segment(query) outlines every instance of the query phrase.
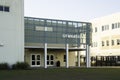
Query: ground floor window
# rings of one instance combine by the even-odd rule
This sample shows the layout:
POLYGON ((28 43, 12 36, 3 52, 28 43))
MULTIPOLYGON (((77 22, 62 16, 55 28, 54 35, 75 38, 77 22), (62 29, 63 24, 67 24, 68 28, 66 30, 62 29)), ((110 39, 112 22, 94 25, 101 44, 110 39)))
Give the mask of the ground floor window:
POLYGON ((66 61, 66 55, 64 55, 63 60, 65 63, 66 61))
POLYGON ((41 58, 40 54, 32 54, 31 57, 31 66, 34 67, 39 67, 41 63, 40 60, 41 62, 41 58))
POLYGON ((54 64, 54 55, 52 54, 48 54, 47 57, 47 65, 49 66, 53 66, 54 64))

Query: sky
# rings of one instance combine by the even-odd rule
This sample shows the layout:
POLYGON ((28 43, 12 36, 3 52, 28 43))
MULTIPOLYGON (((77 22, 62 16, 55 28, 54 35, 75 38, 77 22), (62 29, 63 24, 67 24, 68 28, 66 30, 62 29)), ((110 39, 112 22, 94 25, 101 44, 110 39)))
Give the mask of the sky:
POLYGON ((25 11, 24 15, 26 16, 33 17, 43 18, 58 19, 66 20, 83 21, 88 21, 92 19, 108 15, 115 13, 120 12, 120 0, 24 0, 24 13, 25 11))

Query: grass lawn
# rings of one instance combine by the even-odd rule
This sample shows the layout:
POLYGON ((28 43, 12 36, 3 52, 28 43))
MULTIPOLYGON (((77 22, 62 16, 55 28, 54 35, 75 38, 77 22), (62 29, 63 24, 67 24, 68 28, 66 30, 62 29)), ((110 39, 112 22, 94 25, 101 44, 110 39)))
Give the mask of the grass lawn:
POLYGON ((63 68, 50 68, 46 69, 40 68, 42 69, 26 70, 0 70, 0 80, 120 80, 120 68, 88 68, 90 69, 82 68, 67 68, 69 69, 63 68))

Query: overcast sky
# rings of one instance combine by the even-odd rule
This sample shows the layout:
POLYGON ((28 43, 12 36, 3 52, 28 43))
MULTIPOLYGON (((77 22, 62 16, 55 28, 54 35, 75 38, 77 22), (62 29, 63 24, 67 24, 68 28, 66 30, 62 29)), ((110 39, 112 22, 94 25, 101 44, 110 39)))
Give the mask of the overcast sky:
POLYGON ((35 17, 44 18, 57 19, 68 20, 83 21, 87 21, 92 19, 95 18, 111 14, 115 13, 120 12, 120 0, 24 0, 25 2, 25 6, 24 4, 25 10, 25 16, 35 17))

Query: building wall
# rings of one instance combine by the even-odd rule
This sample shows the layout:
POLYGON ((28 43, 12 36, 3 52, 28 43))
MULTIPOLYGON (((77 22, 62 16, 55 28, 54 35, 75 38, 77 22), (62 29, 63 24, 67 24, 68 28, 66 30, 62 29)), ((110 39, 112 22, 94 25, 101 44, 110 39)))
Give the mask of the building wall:
POLYGON ((9 8, 9 12, 1 11, 0 12, 0 63, 6 62, 10 64, 10 65, 13 64, 18 61, 24 61, 24 1, 22 0, 0 0, 0 5, 3 6, 8 6, 9 8))
POLYGON ((97 18, 93 20, 91 20, 93 32, 92 33, 92 43, 91 52, 91 56, 116 56, 120 55, 120 45, 118 44, 117 43, 117 39, 120 39, 120 31, 119 33, 120 29, 120 13, 115 13, 117 14, 114 14, 106 16, 99 18, 97 18), (112 45, 112 40, 114 40, 114 45, 112 45), (104 46, 102 46, 102 41, 104 41, 104 46), (107 46, 107 42, 108 40, 108 44, 107 46), (114 28, 113 26, 114 23, 114 28))
MULTIPOLYGON (((40 54, 41 56, 41 62, 40 60, 41 64, 40 67, 44 67, 44 51, 39 49, 26 49, 25 52, 25 62, 29 63, 31 66, 31 55, 34 54, 40 54)), ((63 50, 48 50, 48 54, 47 52, 48 56, 50 54, 54 55, 54 65, 52 66, 56 66, 56 62, 59 61, 60 61, 60 65, 61 67, 65 67, 64 57, 65 53, 65 51, 63 50)), ((75 52, 69 52, 69 66, 75 66, 76 65, 75 62, 76 61, 75 58, 76 60, 75 52)), ((34 67, 34 66, 33 65, 33 67, 34 67)))

